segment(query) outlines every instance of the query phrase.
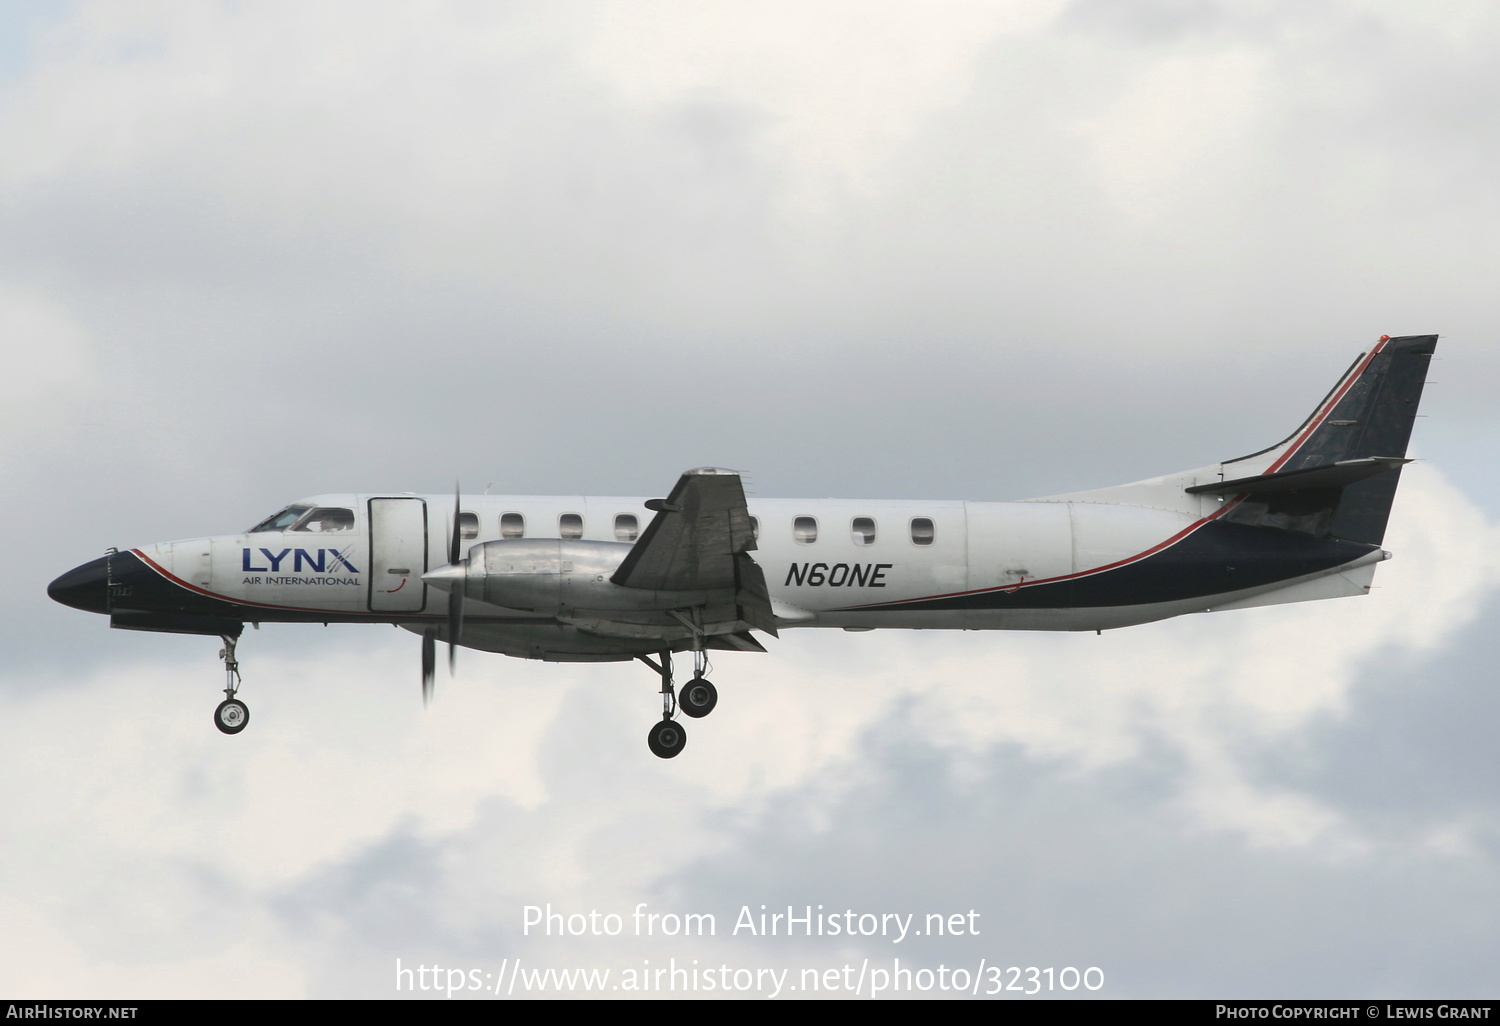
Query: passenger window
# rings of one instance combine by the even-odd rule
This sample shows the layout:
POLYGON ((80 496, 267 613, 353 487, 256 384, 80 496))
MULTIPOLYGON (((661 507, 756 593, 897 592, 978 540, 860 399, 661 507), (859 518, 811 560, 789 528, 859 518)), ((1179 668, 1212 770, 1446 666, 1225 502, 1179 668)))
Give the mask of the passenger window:
POLYGON ((501 530, 501 538, 506 539, 515 539, 524 537, 525 531, 525 523, 524 516, 519 513, 511 512, 502 514, 500 522, 501 530))
POLYGON ((291 530, 307 532, 337 532, 353 530, 355 525, 354 516, 352 510, 341 508, 316 508, 295 525, 291 530))
POLYGON ((851 525, 852 539, 856 545, 865 546, 875 543, 876 529, 874 519, 867 517, 855 517, 851 525))
POLYGON ((759 537, 759 522, 758 517, 750 516, 749 518, 752 531, 752 538, 758 542, 759 537))
POLYGON ((634 514, 617 514, 614 520, 614 534, 617 542, 634 542, 637 538, 639 533, 638 520, 634 514))
POLYGON ((799 544, 814 544, 817 538, 818 528, 816 518, 809 516, 797 516, 794 521, 794 540, 799 544))
POLYGON ((458 514, 459 537, 464 540, 471 540, 477 538, 479 531, 479 518, 477 513, 465 511, 458 514))
POLYGON ((911 539, 914 544, 923 546, 933 544, 935 533, 933 521, 928 518, 913 518, 910 522, 911 539))
POLYGON ((568 539, 574 539, 581 538, 583 533, 583 520, 580 514, 573 513, 564 513, 559 518, 559 533, 561 538, 568 539))

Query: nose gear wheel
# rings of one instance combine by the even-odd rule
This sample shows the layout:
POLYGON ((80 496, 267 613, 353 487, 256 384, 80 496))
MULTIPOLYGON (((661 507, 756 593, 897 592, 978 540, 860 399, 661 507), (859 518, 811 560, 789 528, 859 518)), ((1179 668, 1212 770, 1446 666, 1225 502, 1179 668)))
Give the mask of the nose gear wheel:
POLYGON ((218 656, 225 662, 226 675, 225 700, 219 704, 214 713, 214 723, 218 730, 227 735, 237 734, 247 727, 249 716, 248 707, 235 696, 241 682, 235 652, 237 638, 229 635, 220 635, 224 645, 218 656))
POLYGON ((245 728, 248 723, 249 716, 248 707, 237 699, 230 698, 220 703, 216 709, 214 715, 215 726, 223 733, 229 735, 237 734, 245 728))

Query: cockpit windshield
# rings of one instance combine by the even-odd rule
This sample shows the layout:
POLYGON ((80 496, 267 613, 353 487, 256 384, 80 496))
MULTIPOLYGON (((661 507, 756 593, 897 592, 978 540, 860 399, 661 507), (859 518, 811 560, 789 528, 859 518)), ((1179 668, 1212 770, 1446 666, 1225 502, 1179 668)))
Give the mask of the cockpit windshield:
POLYGON ((310 510, 309 506, 293 506, 287 507, 251 528, 248 533, 258 533, 284 530, 294 523, 310 510))
POLYGON ((249 533, 289 531, 321 533, 351 531, 355 528, 355 519, 352 509, 336 507, 311 507, 300 505, 294 505, 286 508, 252 528, 249 533))

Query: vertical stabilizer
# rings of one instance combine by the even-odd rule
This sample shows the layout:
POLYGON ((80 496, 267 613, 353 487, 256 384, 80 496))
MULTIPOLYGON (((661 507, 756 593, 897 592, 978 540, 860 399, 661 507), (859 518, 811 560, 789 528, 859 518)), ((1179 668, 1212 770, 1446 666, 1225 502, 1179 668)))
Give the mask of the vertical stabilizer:
POLYGON ((1362 356, 1298 431, 1277 447, 1224 463, 1225 478, 1238 478, 1233 469, 1239 463, 1251 474, 1237 482, 1246 501, 1229 519, 1273 526, 1287 526, 1345 540, 1377 545, 1382 541, 1437 335, 1384 337, 1370 352, 1362 356), (1307 475, 1308 487, 1294 490, 1288 487, 1299 473, 1355 461, 1383 461, 1385 470, 1349 483, 1331 485, 1330 475, 1307 475))

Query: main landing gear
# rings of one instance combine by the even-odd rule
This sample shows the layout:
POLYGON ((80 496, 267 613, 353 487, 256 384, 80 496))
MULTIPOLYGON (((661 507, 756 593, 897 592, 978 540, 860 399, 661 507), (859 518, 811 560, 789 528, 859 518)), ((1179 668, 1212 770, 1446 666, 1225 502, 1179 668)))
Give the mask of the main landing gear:
POLYGON ((225 662, 227 685, 224 691, 226 699, 217 706, 214 715, 214 724, 222 733, 232 735, 240 732, 248 725, 249 714, 247 706, 235 697, 240 683, 238 665, 235 655, 236 638, 226 635, 221 635, 225 647, 219 652, 219 657, 225 662))
POLYGON ((686 715, 693 718, 701 718, 708 715, 716 706, 718 699, 716 687, 701 675, 696 675, 682 690, 679 706, 681 711, 686 715))
POLYGON ((686 747, 686 730, 673 718, 678 711, 692 718, 702 718, 713 710, 718 701, 717 690, 705 676, 708 666, 705 653, 700 650, 694 652, 694 676, 684 687, 679 701, 672 679, 672 652, 668 649, 659 654, 660 662, 643 655, 637 657, 660 674, 663 705, 662 720, 654 725, 648 733, 648 745, 653 754, 664 759, 674 758, 686 747))

